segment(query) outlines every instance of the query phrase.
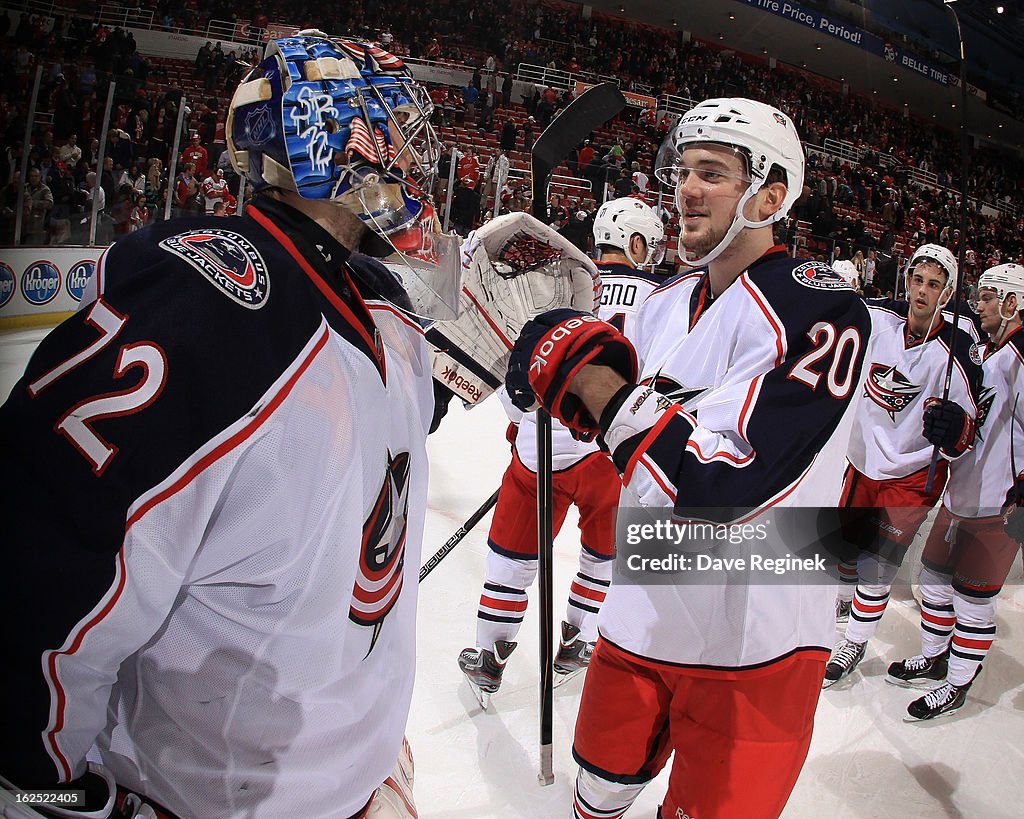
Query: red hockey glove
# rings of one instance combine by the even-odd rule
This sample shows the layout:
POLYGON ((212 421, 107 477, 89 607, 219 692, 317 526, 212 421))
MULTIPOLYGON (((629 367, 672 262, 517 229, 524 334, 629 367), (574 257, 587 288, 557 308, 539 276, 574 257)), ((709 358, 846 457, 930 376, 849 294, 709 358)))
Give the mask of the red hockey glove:
POLYGON ((975 431, 974 421, 958 403, 933 397, 926 400, 923 418, 923 436, 931 443, 940 447, 945 455, 954 458, 964 454, 973 442, 975 431))
POLYGON ((583 367, 588 364, 608 366, 620 374, 628 383, 636 382, 638 374, 636 354, 632 345, 616 328, 590 314, 568 309, 548 311, 526 323, 512 351, 505 386, 514 404, 525 411, 535 409, 537 400, 554 417, 586 441, 599 431, 598 424, 575 395, 567 392, 568 386, 583 367))

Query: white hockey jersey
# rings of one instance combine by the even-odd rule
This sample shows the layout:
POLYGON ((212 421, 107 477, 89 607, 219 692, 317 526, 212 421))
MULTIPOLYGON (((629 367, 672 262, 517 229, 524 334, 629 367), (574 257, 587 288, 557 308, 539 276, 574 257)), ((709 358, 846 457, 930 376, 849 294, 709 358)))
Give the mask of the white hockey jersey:
MULTIPOLYGON (((602 284, 600 301, 596 314, 623 332, 629 332, 642 303, 664 278, 617 263, 596 262, 600 272, 602 284)), ((600 450, 596 443, 579 441, 557 419, 552 419, 552 469, 557 471, 566 469, 600 450)), ((536 413, 520 413, 513 407, 502 388, 503 403, 511 419, 519 424, 515 445, 520 460, 529 471, 537 472, 536 413)))
MULTIPOLYGON (((855 398, 855 412, 847 457, 855 469, 875 481, 905 477, 930 465, 933 447, 922 435, 924 405, 928 398, 942 395, 950 343, 954 333, 953 324, 940 319, 927 339, 911 344, 908 333, 908 302, 874 299, 867 302, 872 323, 862 387, 855 398)), ((981 376, 980 361, 974 341, 965 331, 958 330, 954 346, 955 357, 948 397, 962 406, 973 418, 977 413, 975 398, 980 388, 981 376)))
POLYGON ((433 405, 430 369, 421 328, 358 282, 381 273, 376 262, 349 254, 324 231, 278 203, 260 201, 237 220, 175 220, 132 234, 109 249, 96 273, 95 299, 44 339, 1 414, 2 501, 11 569, 20 586, 2 597, 8 712, 0 768, 15 783, 41 784, 79 776, 93 743, 118 782, 184 817, 351 817, 392 771, 403 737, 414 679, 417 583, 427 479, 425 440, 433 405), (41 517, 32 498, 61 498, 41 517))
MULTIPOLYGON (((858 385, 871 323, 862 300, 826 265, 791 259, 779 245, 751 266, 722 294, 712 300, 706 272, 679 276, 657 289, 641 308, 634 337, 644 383, 655 385, 656 394, 639 387, 622 405, 603 433, 625 483, 621 505, 669 508, 685 518, 687 509, 706 507, 824 506, 836 504, 838 483, 818 481, 814 462, 835 445, 832 439, 858 385)), ((632 654, 665 663, 722 670, 756 667, 799 651, 827 652, 834 637, 834 585, 770 585, 754 582, 723 585, 637 585, 615 579, 599 618, 601 637, 632 654)))
POLYGON ((1019 400, 1024 393, 1024 329, 1018 327, 997 347, 990 343, 981 350, 983 377, 983 387, 979 401, 977 429, 974 447, 954 463, 942 502, 949 511, 960 517, 975 518, 999 515, 1006 504, 1011 501, 1014 478, 1024 470, 1024 400, 1019 400))

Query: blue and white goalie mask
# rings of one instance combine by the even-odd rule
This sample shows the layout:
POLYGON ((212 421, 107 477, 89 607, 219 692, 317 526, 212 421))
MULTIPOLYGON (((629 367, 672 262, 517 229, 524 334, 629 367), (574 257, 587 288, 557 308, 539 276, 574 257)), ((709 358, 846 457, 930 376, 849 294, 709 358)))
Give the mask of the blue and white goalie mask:
POLYGON ((434 186, 440 144, 429 120, 433 107, 425 90, 416 82, 402 59, 372 44, 335 38, 313 30, 269 42, 263 59, 241 82, 232 98, 226 126, 228 148, 234 169, 245 176, 255 191, 274 189, 293 191, 305 199, 331 201, 355 214, 383 243, 382 259, 409 295, 415 313, 428 318, 452 319, 458 312, 461 273, 459 236, 443 234, 429 195, 434 186))

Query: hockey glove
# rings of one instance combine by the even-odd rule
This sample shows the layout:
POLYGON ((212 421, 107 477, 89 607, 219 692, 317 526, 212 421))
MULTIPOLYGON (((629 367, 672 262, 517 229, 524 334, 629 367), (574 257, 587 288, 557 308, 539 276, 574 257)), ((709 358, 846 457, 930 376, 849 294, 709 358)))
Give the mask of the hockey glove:
POLYGON ((525 322, 546 311, 562 308, 592 311, 601 284, 596 265, 569 241, 526 213, 515 213, 493 219, 471 234, 463 247, 463 274, 459 316, 456 320, 436 322, 425 335, 433 349, 432 374, 469 405, 475 405, 501 385, 507 370, 510 351, 525 322))
POLYGON ((525 411, 535 409, 538 401, 552 415, 583 440, 591 440, 600 430, 596 419, 592 417, 578 397, 568 392, 569 385, 586 364, 607 366, 619 373, 627 382, 634 383, 638 376, 637 358, 633 346, 616 328, 590 314, 567 309, 549 311, 526 323, 512 351, 506 383, 506 388, 513 403, 525 411))
POLYGON ((957 458, 964 454, 973 443, 975 430, 974 421, 958 403, 938 398, 930 398, 926 401, 923 417, 923 435, 931 444, 939 446, 944 455, 950 458, 957 458))

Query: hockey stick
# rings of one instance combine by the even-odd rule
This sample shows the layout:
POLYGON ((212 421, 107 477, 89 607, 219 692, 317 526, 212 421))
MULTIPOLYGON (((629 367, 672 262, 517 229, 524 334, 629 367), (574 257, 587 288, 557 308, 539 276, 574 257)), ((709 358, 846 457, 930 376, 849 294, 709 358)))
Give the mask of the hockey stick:
MULTIPOLYGON (((949 351, 943 386, 942 401, 948 400, 954 363, 955 347, 960 311, 961 300, 959 296, 960 280, 965 265, 967 234, 967 205, 969 162, 969 137, 967 127, 967 110, 968 96, 966 74, 966 60, 963 36, 959 19, 951 3, 944 2, 945 6, 953 16, 960 50, 961 122, 961 164, 960 241, 958 252, 957 282, 953 292, 954 306, 952 322, 953 330, 950 336, 949 351)), ((940 452, 939 444, 934 445, 925 488, 926 494, 931 492, 940 452)))
MULTIPOLYGON (((553 784, 553 651, 552 504, 551 417, 541 408, 537 413, 537 447, 538 559, 540 623, 540 667, 541 689, 540 726, 540 768, 538 776, 541 785, 553 784)), ((614 83, 603 83, 592 87, 576 98, 550 123, 534 144, 531 158, 532 214, 543 222, 546 215, 547 188, 552 171, 569 154, 573 147, 625 108, 625 98, 614 83)))
POLYGON ((487 499, 445 543, 434 555, 429 558, 419 571, 419 582, 422 582, 427 575, 446 557, 495 505, 500 491, 496 491, 487 499))

